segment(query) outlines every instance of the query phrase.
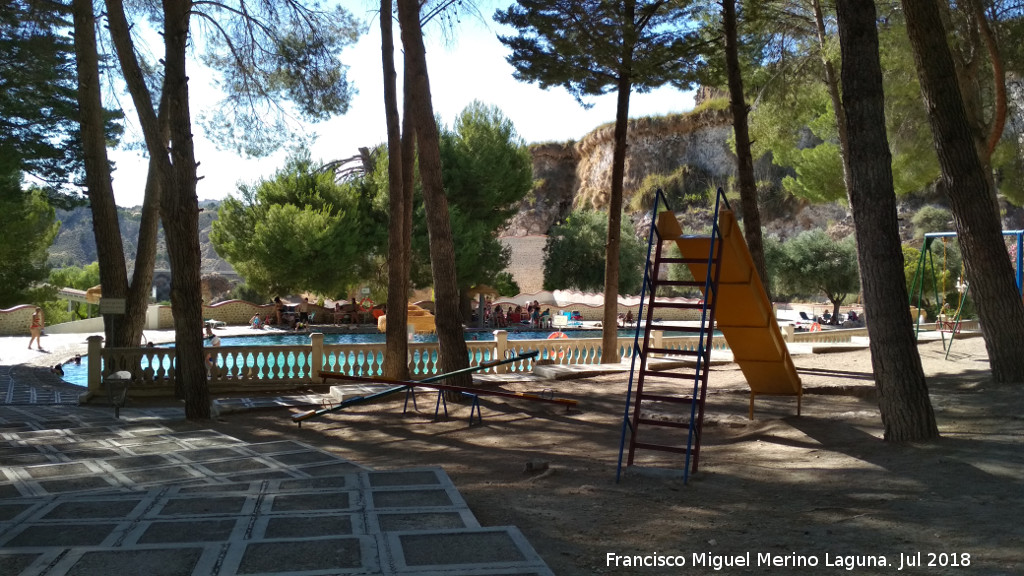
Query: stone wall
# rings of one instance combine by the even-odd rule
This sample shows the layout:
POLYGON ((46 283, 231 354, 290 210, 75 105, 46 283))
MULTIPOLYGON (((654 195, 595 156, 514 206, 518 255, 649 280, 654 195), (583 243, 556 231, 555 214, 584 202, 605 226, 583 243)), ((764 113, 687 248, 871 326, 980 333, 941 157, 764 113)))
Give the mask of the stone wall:
MULTIPOLYGON (((203 319, 220 321, 230 325, 247 325, 252 316, 259 313, 262 317, 272 313, 274 308, 271 304, 259 305, 239 300, 231 300, 203 307, 203 319)), ((29 329, 32 313, 35 307, 31 305, 21 305, 5 310, 0 310, 0 336, 29 335, 29 329)), ((171 306, 158 306, 158 325, 156 329, 174 329, 174 324, 171 306)), ((314 314, 314 323, 333 323, 333 309, 310 304, 309 311, 314 314)), ((90 331, 103 331, 101 328, 90 331)), ((55 329, 54 333, 63 332, 55 329)))
POLYGON ((30 332, 31 319, 35 306, 31 305, 20 305, 4 310, 0 310, 0 335, 8 336, 15 335, 20 335, 29 336, 30 332))

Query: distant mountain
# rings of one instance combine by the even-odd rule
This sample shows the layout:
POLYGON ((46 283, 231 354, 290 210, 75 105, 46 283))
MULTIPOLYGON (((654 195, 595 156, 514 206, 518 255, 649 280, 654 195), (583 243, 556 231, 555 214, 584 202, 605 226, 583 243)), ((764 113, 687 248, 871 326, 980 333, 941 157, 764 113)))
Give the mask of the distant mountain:
MULTIPOLYGON (((49 252, 51 265, 56 268, 67 266, 83 266, 98 260, 92 222, 90 207, 84 206, 70 211, 57 210, 57 218, 61 223, 58 234, 49 252)), ((209 239, 211 224, 217 217, 220 201, 201 201, 200 205, 201 211, 199 215, 199 233, 202 258, 202 273, 224 273, 235 274, 231 265, 217 255, 209 239)), ((141 206, 131 208, 118 208, 121 235, 129 270, 133 270, 141 216, 141 206)), ((158 240, 156 270, 168 270, 170 266, 167 256, 165 240, 162 229, 158 240)))

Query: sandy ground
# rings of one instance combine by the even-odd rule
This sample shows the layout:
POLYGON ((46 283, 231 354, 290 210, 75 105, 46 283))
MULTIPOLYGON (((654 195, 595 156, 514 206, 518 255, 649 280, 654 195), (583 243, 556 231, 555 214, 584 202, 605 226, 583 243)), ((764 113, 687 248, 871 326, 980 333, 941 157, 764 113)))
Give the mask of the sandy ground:
POLYGON ((794 356, 806 389, 802 416, 796 417, 793 398, 759 398, 754 421, 746 419, 747 387, 735 363, 713 367, 699 470, 685 486, 679 476, 664 470, 683 468, 682 457, 659 452, 615 481, 627 375, 612 375, 557 382, 506 384, 505 389, 536 392, 548 387, 560 396, 579 400, 579 410, 513 400, 483 400, 483 425, 468 425, 469 405, 449 405, 450 419, 434 422, 434 397, 421 394, 418 412, 402 413, 401 399, 356 407, 298 427, 281 411, 225 415, 213 427, 238 437, 260 439, 286 436, 323 447, 365 465, 380 468, 440 464, 448 473, 484 525, 518 525, 556 574, 877 574, 1024 575, 1024 395, 1020 386, 991 383, 982 339, 957 340, 947 361, 941 342, 923 343, 920 348, 942 437, 936 442, 905 444, 883 443, 868 350, 794 356))
MULTIPOLYGON (((642 466, 627 469, 618 483, 616 475, 627 374, 562 381, 508 383, 504 389, 551 393, 580 401, 578 410, 514 400, 482 400, 483 425, 468 425, 470 406, 449 404, 450 419, 434 422, 434 396, 420 394, 419 411, 402 414, 402 398, 353 408, 297 427, 283 410, 232 414, 201 424, 244 439, 295 438, 376 469, 438 464, 447 471, 483 525, 518 525, 556 574, 887 574, 1024 575, 1024 396, 1022 386, 992 384, 982 339, 956 340, 947 361, 940 341, 919 346, 942 438, 931 443, 893 444, 883 442, 868 350, 794 356, 806 389, 802 416, 796 417, 793 398, 759 398, 754 421, 746 419, 747 387, 735 363, 717 364, 712 370, 700 467, 685 486, 676 472, 684 466, 681 456, 643 452, 642 466)), ((84 335, 44 337, 45 353, 22 351, 27 339, 6 339, 0 352, 5 364, 26 355, 27 363, 46 365, 84 345, 84 335)))

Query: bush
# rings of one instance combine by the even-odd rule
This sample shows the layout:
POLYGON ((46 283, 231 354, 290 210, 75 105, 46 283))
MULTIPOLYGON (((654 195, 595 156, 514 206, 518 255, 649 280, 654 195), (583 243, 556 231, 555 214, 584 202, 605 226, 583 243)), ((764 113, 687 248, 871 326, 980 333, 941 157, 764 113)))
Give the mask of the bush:
POLYGON ((952 216, 950 211, 944 208, 932 205, 925 205, 915 213, 911 220, 914 227, 914 236, 918 239, 923 239, 926 234, 930 233, 951 231, 952 225, 952 216))
POLYGON ((716 178, 704 169, 685 164, 668 174, 651 174, 646 177, 635 194, 629 199, 629 209, 634 212, 650 210, 658 188, 662 190, 671 208, 676 211, 684 211, 692 208, 709 207, 718 185, 716 178))

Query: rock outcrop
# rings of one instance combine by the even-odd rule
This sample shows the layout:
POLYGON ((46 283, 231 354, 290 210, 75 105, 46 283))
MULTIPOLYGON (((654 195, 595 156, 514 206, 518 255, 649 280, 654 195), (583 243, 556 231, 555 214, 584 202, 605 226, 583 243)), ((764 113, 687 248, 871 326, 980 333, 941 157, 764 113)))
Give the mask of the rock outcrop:
MULTIPOLYGON (((531 147, 535 187, 506 228, 502 235, 515 237, 548 233, 551 226, 568 216, 574 208, 606 209, 610 187, 614 146, 614 125, 604 125, 589 133, 579 142, 538 144, 531 147)), ((629 124, 624 185, 625 203, 639 189, 647 176, 654 174, 668 174, 685 165, 693 166, 706 173, 725 178, 731 177, 735 169, 735 157, 727 144, 732 131, 729 113, 722 110, 706 109, 701 111, 660 117, 632 119, 629 124)))
MULTIPOLYGON (((732 133, 731 116, 724 110, 706 109, 701 111, 660 117, 631 119, 627 134, 627 151, 623 190, 624 203, 638 190, 646 177, 653 174, 668 174, 685 165, 695 167, 706 173, 727 178, 735 172, 735 157, 727 144, 732 133)), ((576 147, 579 162, 577 166, 578 187, 575 202, 576 207, 606 208, 610 189, 614 143, 614 125, 605 125, 586 135, 576 147)))

